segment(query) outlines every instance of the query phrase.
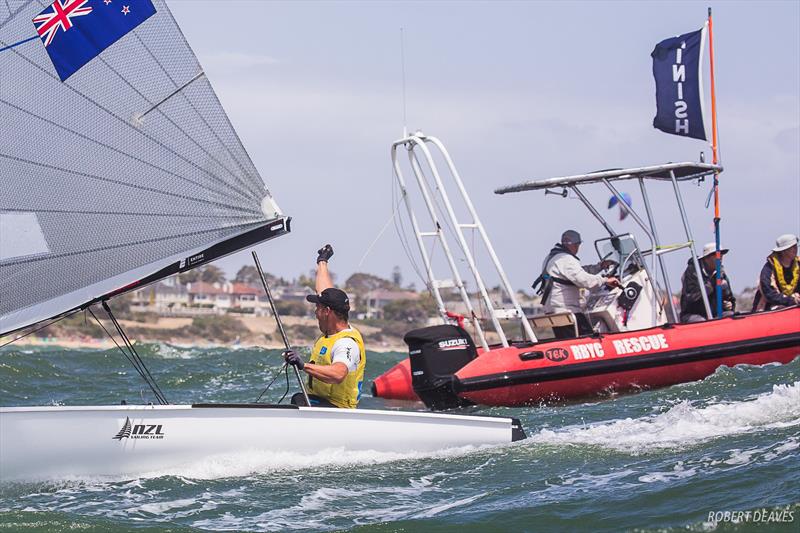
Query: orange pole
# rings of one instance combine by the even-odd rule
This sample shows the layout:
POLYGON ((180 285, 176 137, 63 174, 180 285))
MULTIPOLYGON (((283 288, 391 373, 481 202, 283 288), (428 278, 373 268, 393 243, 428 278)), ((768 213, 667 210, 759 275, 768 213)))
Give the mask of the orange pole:
MULTIPOLYGON (((715 212, 714 221, 716 248, 715 255, 716 284, 715 289, 715 317, 721 317, 723 312, 722 291, 722 266, 720 226, 719 173, 715 172, 713 181, 715 212)), ((715 165, 719 163, 718 152, 717 120, 715 91, 714 53, 713 44, 713 25, 711 8, 709 6, 708 11, 708 26, 709 42, 711 89, 712 121, 712 146, 713 162, 715 165)))
MULTIPOLYGON (((714 58, 713 35, 713 26, 711 8, 708 8, 708 26, 709 42, 710 64, 711 90, 712 122, 712 145, 713 163, 718 164, 718 148, 716 103, 715 94, 715 77, 714 58)), ((717 203, 715 214, 718 218, 719 214, 717 203)))

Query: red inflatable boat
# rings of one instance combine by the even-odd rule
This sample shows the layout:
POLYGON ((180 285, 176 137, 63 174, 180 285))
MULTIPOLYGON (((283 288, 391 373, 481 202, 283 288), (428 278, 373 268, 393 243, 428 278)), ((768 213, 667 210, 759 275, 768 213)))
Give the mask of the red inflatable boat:
MULTIPOLYGON (((800 355, 800 308, 796 307, 756 314, 742 314, 712 319, 724 313, 704 291, 702 298, 706 322, 681 324, 664 258, 665 254, 688 253, 688 263, 700 280, 701 266, 678 184, 699 182, 722 171, 722 166, 701 162, 670 163, 623 169, 609 169, 585 174, 528 181, 494 191, 499 194, 538 190, 550 199, 579 199, 608 235, 593 241, 598 260, 611 268, 604 274, 618 278, 622 287, 584 291, 581 308, 594 333, 580 337, 575 313, 561 309, 523 310, 450 157, 440 140, 418 132, 392 144, 392 161, 427 276, 427 284, 444 324, 408 332, 409 358, 373 381, 372 392, 377 398, 420 399, 433 409, 444 409, 466 404, 515 406, 622 391, 660 387, 705 378, 721 365, 786 363, 800 355), (684 226, 680 242, 662 242, 658 236, 648 189, 658 187, 658 202, 663 205, 667 189, 674 193, 678 216, 671 220, 684 226), (608 206, 618 205, 638 227, 637 234, 617 230, 583 191, 589 186, 605 188, 612 196, 608 206), (473 239, 478 238, 497 276, 500 283, 492 296, 479 270, 473 239), (410 170, 431 221, 425 228, 414 213, 405 177, 410 170), (618 187, 638 185, 643 212, 636 210, 618 187), (542 341, 535 333, 550 330, 562 335, 573 327, 576 338, 542 341), (437 264, 424 242, 432 239, 447 260, 437 264), (520 329, 501 326, 500 320, 516 321, 520 329), (520 331, 522 342, 509 339, 508 331, 520 331), (471 295, 465 288, 468 275, 475 289, 471 295), (449 273, 447 278, 436 275, 444 266, 449 273), (410 158, 405 172, 400 155, 410 158), (454 208, 454 199, 461 201, 461 209, 454 208), (474 231, 470 240, 464 231, 474 231)), ((536 231, 548 231, 553 221, 530 219, 536 231)), ((582 255, 592 254, 587 242, 582 255)))
POLYGON ((431 408, 445 408, 470 403, 495 406, 521 406, 556 400, 654 388, 701 379, 713 373, 717 367, 744 364, 788 363, 800 354, 800 308, 793 307, 764 313, 742 315, 693 324, 669 324, 642 330, 584 336, 575 339, 547 341, 535 344, 527 343, 470 352, 474 347, 471 340, 461 341, 466 332, 455 326, 435 326, 443 338, 434 335, 428 344, 410 342, 411 356, 376 379, 372 386, 373 395, 384 398, 424 400, 431 408), (466 360, 465 364, 448 375, 440 370, 450 361, 457 365, 466 360))

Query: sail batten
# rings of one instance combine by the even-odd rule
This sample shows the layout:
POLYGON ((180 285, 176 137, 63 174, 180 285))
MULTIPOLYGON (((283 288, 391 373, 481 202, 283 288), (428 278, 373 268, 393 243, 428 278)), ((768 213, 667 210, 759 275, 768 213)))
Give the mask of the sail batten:
MULTIPOLYGON (((282 214, 244 147, 200 65, 163 0, 153 0, 156 12, 62 82, 41 40, 37 39, 0 53, 0 178, 3 184, 0 213, 0 335, 191 268, 289 231, 288 218, 282 214)), ((51 2, 0 1, 0 48, 36 34, 31 20, 51 2)), ((91 14, 75 18, 73 28, 55 33, 54 43, 68 31, 78 31, 91 14)), ((102 0, 90 0, 86 5, 96 11, 108 7, 102 0)))

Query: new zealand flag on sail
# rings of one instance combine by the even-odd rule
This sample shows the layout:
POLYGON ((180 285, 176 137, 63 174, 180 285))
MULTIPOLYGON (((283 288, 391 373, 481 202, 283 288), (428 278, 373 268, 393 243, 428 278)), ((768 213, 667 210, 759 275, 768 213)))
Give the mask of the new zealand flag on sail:
POLYGON ((107 48, 156 12, 151 0, 55 0, 55 2, 34 18, 33 22, 42 41, 61 80, 64 81, 107 48))
POLYGON ((700 30, 664 40, 657 44, 651 55, 653 59, 653 73, 656 85, 657 112, 653 122, 654 127, 664 132, 703 140, 707 139, 703 121, 702 91, 700 78, 701 54, 703 30, 700 30))

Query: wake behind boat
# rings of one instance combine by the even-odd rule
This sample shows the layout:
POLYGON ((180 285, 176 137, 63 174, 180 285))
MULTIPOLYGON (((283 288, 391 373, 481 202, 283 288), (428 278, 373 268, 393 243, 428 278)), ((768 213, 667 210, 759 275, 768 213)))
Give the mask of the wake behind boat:
POLYGON ((525 436, 518 423, 509 418, 446 416, 424 413, 306 408, 257 404, 172 406, 114 315, 114 297, 290 232, 290 218, 280 210, 238 137, 195 56, 163 0, 143 0, 118 9, 115 3, 77 0, 43 7, 39 2, 13 2, 0 11, 0 109, 3 144, 0 150, 0 174, 3 178, 0 219, 0 337, 17 335, 14 340, 83 310, 107 330, 161 405, 21 407, 0 407, 0 480, 81 475, 132 475, 227 453, 246 452, 319 451, 320 445, 358 450, 408 451, 510 442, 525 436), (94 312, 104 309, 105 321, 94 312))

